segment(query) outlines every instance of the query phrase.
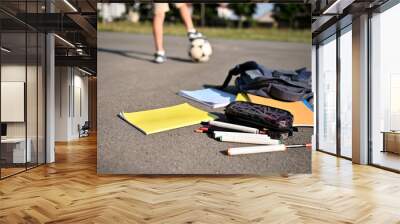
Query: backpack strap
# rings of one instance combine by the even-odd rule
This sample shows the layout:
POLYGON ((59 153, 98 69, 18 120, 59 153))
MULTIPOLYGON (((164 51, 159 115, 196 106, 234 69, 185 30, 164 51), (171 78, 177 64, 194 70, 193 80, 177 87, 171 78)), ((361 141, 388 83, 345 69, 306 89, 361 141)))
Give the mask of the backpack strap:
POLYGON ((250 61, 237 65, 229 71, 228 75, 225 80, 222 86, 221 86, 218 88, 222 90, 229 86, 228 85, 233 77, 234 76, 236 76, 248 70, 251 70, 258 69, 262 72, 263 72, 262 69, 260 69, 259 65, 254 61, 250 61))
POLYGON ((227 88, 230 82, 234 75, 235 76, 239 74, 238 72, 239 68, 238 65, 237 65, 228 72, 228 75, 222 85, 218 89, 222 90, 226 88, 226 86, 227 88))
POLYGON ((274 77, 280 78, 282 76, 286 76, 290 78, 293 77, 297 76, 297 73, 295 71, 283 70, 274 70, 272 74, 273 74, 273 78, 274 77))
POLYGON ((271 78, 259 77, 251 83, 247 84, 241 88, 245 89, 243 90, 260 89, 258 88, 268 87, 272 84, 280 84, 286 86, 297 88, 303 88, 307 90, 311 90, 311 86, 307 84, 302 82, 290 81, 278 78, 271 78))
POLYGON ((298 74, 299 74, 303 72, 307 72, 307 68, 305 67, 301 67, 303 68, 300 68, 294 71, 297 73, 298 74))
POLYGON ((305 93, 304 89, 298 92, 298 88, 276 84, 271 84, 269 90, 269 95, 273 97, 274 98, 282 100, 291 102, 298 101, 302 101, 304 98, 305 93))

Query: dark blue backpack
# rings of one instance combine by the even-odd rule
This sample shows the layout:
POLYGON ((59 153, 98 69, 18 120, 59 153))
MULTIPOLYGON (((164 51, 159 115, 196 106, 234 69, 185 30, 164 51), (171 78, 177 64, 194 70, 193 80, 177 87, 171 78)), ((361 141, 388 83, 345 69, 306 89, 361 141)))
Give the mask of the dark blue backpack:
POLYGON ((231 79, 235 76, 239 76, 235 81, 235 87, 238 92, 244 92, 260 96, 277 99, 283 101, 303 101, 304 99, 309 100, 313 96, 311 84, 311 72, 303 68, 294 71, 280 70, 275 70, 269 69, 253 61, 250 61, 237 65, 229 71, 228 75, 222 86, 219 88, 224 89, 229 85, 231 79))

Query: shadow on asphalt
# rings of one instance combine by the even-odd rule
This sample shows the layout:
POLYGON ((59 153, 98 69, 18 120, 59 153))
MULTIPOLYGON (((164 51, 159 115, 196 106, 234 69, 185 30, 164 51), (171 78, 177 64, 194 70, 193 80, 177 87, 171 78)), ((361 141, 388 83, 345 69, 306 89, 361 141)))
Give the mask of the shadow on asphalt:
MULTIPOLYGON (((127 50, 121 50, 102 48, 98 48, 98 49, 99 52, 103 52, 115 54, 126 57, 138 60, 140 60, 149 62, 154 63, 153 58, 152 60, 153 54, 146 52, 137 51, 127 50)), ((189 63, 193 63, 193 61, 189 59, 185 58, 176 57, 172 56, 167 56, 167 59, 176 61, 180 62, 189 63)))

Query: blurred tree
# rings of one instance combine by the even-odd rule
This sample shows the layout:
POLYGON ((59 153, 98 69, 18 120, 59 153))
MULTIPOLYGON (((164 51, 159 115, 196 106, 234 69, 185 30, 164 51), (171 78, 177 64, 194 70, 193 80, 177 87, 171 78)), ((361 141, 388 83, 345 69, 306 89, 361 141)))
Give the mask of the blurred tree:
POLYGON ((239 17, 238 26, 238 28, 242 28, 243 26, 243 22, 250 19, 251 17, 255 12, 257 7, 255 3, 231 3, 233 4, 229 4, 229 8, 233 10, 235 14, 239 17))
POLYGON ((206 8, 205 3, 201 3, 200 6, 201 6, 200 10, 201 8, 200 13, 200 21, 201 21, 200 23, 203 28, 205 25, 205 10, 206 8))
MULTIPOLYGON (((217 26, 221 24, 221 20, 218 16, 217 10, 218 4, 212 3, 204 3, 200 4, 196 3, 190 4, 193 8, 193 12, 192 16, 193 20, 197 26, 205 25, 206 26, 217 26), (205 5, 202 10, 202 4, 205 5)), ((139 12, 141 21, 151 21, 153 16, 153 4, 149 3, 141 3, 137 6, 135 6, 139 12)), ((181 23, 180 13, 177 8, 170 5, 170 10, 167 14, 165 20, 168 23, 181 23)), ((130 4, 131 8, 134 4, 130 4)))
POLYGON ((274 16, 274 18, 278 23, 280 27, 284 27, 297 28, 310 28, 311 24, 311 8, 309 4, 274 4, 273 12, 274 16))
POLYGON ((215 26, 218 20, 218 16, 216 8, 217 8, 218 4, 206 3, 202 3, 200 4, 193 4, 193 16, 192 14, 193 20, 198 24, 196 25, 205 26, 215 26))

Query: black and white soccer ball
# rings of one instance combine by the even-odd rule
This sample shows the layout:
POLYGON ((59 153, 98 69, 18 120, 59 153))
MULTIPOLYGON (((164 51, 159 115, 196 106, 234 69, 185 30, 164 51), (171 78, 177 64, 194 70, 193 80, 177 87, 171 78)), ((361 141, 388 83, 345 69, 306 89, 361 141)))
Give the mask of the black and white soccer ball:
POLYGON ((210 43, 205 39, 200 38, 192 41, 189 47, 189 51, 188 53, 194 62, 207 62, 212 54, 212 48, 210 43))

